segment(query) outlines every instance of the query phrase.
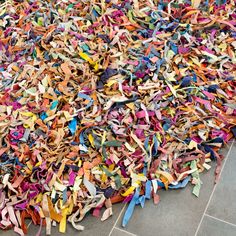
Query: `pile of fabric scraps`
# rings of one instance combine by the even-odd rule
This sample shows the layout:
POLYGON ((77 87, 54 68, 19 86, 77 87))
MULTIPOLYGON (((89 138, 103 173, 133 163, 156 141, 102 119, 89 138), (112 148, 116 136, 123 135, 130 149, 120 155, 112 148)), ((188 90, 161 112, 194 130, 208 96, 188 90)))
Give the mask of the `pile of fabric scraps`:
POLYGON ((215 179, 219 177, 223 156, 219 154, 219 149, 236 135, 236 2, 232 0, 217 1, 137 0, 7 0, 0 3, 0 228, 4 230, 13 228, 19 235, 27 234, 26 218, 31 218, 34 225, 40 225, 38 236, 43 225, 46 227, 46 234, 50 235, 52 226, 58 226, 60 232, 65 232, 68 224, 79 230, 84 230, 82 220, 88 212, 104 221, 112 215, 112 204, 119 202, 127 202, 128 206, 123 221, 123 227, 127 224, 136 205, 144 206, 146 199, 152 199, 156 205, 159 201, 158 189, 175 189, 184 188, 188 183, 193 186, 193 194, 199 196, 201 185, 201 172, 211 169, 211 160, 216 160, 215 179))

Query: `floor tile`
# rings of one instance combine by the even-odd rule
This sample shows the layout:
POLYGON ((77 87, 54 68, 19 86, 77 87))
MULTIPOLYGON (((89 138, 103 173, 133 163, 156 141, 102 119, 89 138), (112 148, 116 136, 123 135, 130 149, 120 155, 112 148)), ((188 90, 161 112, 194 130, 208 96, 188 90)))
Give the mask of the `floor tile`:
MULTIPOLYGON (((159 191, 160 196, 161 200, 157 206, 153 204, 152 200, 146 202, 144 209, 143 210, 140 206, 136 206, 132 217, 128 225, 125 229, 126 230, 137 235, 154 236, 152 235, 166 236, 185 236, 194 235, 213 189, 214 185, 214 172, 215 168, 213 163, 211 170, 207 172, 201 174, 201 179, 203 183, 200 193, 199 199, 197 198, 191 193, 192 189, 192 185, 190 183, 185 189, 179 190, 171 190, 167 191, 163 190, 159 191)), ((117 223, 116 227, 121 228, 122 216, 117 223)), ((222 149, 222 154, 226 156, 228 148, 222 149)))
POLYGON ((213 216, 234 224, 236 224, 236 200, 235 202, 236 196, 236 168, 235 170, 236 164, 236 143, 234 143, 230 153, 229 154, 228 158, 221 176, 221 179, 219 183, 216 187, 215 191, 211 200, 208 208, 206 213, 213 216))
POLYGON ((118 229, 115 228, 112 232, 111 236, 135 236, 135 235, 128 232, 122 231, 118 229))
POLYGON ((221 235, 230 236, 235 236, 236 234, 236 227, 214 219, 207 216, 205 216, 198 232, 197 236, 223 236, 221 235))

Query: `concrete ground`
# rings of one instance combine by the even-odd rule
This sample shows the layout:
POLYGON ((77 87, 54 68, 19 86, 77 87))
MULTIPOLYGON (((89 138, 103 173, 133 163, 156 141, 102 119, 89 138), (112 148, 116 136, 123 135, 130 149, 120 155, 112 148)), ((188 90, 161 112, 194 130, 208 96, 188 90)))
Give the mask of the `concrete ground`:
MULTIPOLYGON (((168 192, 164 190, 159 191, 161 200, 158 205, 154 205, 152 200, 146 201, 144 209, 139 206, 136 206, 133 216, 126 228, 122 228, 121 223, 123 215, 127 206, 123 204, 114 205, 113 209, 114 215, 106 221, 102 222, 98 219, 89 215, 80 223, 86 227, 82 233, 75 230, 68 224, 67 230, 66 234, 58 233, 58 227, 52 228, 52 236, 67 235, 92 236, 127 236, 131 235, 148 236, 203 236, 236 236, 236 142, 231 142, 222 152, 226 157, 224 161, 220 179, 217 185, 214 185, 214 164, 210 171, 201 174, 201 179, 203 183, 198 200, 191 192, 193 187, 189 184, 185 189, 179 190, 169 190, 168 192)), ((29 230, 28 235, 35 235, 38 229, 35 225, 29 224, 29 230)), ((16 235, 13 231, 0 231, 0 236, 11 236, 16 235)), ((43 229, 41 236, 46 235, 43 229)))

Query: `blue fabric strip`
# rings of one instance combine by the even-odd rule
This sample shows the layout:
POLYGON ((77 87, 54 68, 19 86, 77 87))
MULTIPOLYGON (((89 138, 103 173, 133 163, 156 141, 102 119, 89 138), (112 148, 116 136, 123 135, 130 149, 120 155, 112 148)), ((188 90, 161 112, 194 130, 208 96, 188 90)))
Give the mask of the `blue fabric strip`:
POLYGON ((130 203, 129 204, 128 208, 127 208, 123 218, 122 225, 124 228, 127 225, 133 213, 136 203, 139 199, 140 189, 138 188, 136 188, 135 194, 134 194, 132 199, 130 203))
POLYGON ((58 100, 54 101, 53 101, 51 105, 50 110, 52 110, 56 108, 59 102, 58 100))
POLYGON ((176 185, 169 185, 168 188, 171 189, 176 189, 185 188, 189 181, 190 181, 191 177, 189 176, 186 178, 181 182, 180 182, 176 185))
POLYGON ((151 197, 151 182, 149 179, 146 183, 145 188, 145 197, 146 199, 150 199, 151 197))
POLYGON ((77 123, 77 121, 75 117, 74 119, 70 121, 68 127, 72 135, 74 135, 76 131, 77 123))
POLYGON ((86 109, 88 109, 91 105, 92 107, 93 101, 93 99, 87 95, 82 93, 78 93, 78 95, 77 96, 81 98, 89 101, 90 102, 86 105, 86 109))

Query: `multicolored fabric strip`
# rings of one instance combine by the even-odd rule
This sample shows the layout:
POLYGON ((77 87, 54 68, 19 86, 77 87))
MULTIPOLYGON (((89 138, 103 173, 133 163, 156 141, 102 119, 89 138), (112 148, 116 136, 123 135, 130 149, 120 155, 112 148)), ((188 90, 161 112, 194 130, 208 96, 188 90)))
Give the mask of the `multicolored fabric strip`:
POLYGON ((218 162, 214 173, 218 181, 223 156, 219 154, 220 148, 236 135, 236 2, 231 0, 219 1, 207 0, 178 1, 156 0, 93 0, 89 1, 75 0, 60 1, 22 0, 8 0, 0 2, 0 230, 13 229, 19 235, 27 234, 26 218, 31 218, 34 225, 40 225, 37 236, 45 226, 47 235, 51 234, 51 227, 57 225, 60 232, 66 232, 66 228, 69 223, 77 230, 84 230, 82 219, 89 213, 103 221, 112 216, 112 204, 119 202, 129 203, 121 225, 126 226, 137 204, 145 208, 145 201, 153 199, 155 205, 159 203, 158 189, 176 189, 183 188, 188 184, 193 184, 193 194, 199 197, 201 185, 201 172, 211 169, 211 160, 218 162))

